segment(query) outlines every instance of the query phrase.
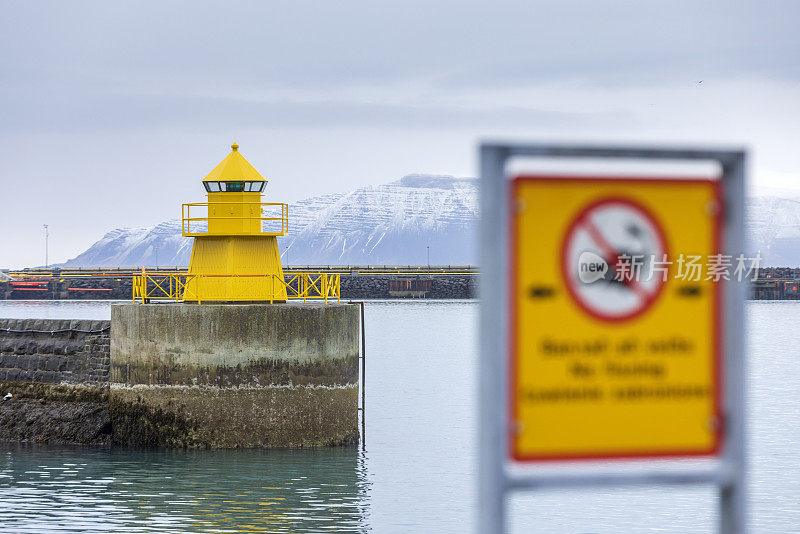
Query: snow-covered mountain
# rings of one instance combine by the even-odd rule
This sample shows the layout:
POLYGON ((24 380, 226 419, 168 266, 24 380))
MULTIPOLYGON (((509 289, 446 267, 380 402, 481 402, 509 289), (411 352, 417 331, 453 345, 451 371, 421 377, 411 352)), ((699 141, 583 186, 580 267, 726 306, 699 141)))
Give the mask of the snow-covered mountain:
POLYGON ((746 205, 746 232, 749 240, 748 247, 751 253, 760 252, 762 259, 762 266, 779 267, 795 267, 800 266, 800 197, 788 198, 767 195, 748 198, 746 205))
MULTIPOLYGON (((350 192, 313 197, 289 205, 289 235, 278 239, 284 263, 295 265, 362 264, 426 264, 429 246, 431 264, 477 264, 476 244, 478 211, 477 183, 475 179, 425 175, 410 175, 389 184, 360 188, 350 192)), ((180 220, 170 220, 148 228, 122 229, 112 230, 83 253, 65 263, 66 267, 188 266, 193 240, 181 236, 180 220)))
MULTIPOLYGON (((445 176, 411 175, 389 184, 361 188, 350 192, 309 198, 289 205, 289 235, 278 240, 284 263, 295 265, 359 264, 426 264, 429 245, 432 264, 477 264, 478 193, 476 180, 445 176)), ((170 220, 149 228, 112 230, 83 253, 64 264, 69 267, 188 266, 192 239, 181 237, 180 220, 170 220)), ((800 194, 785 193, 754 196, 748 199, 746 228, 749 238, 749 252, 761 251, 762 266, 800 266, 800 194)))

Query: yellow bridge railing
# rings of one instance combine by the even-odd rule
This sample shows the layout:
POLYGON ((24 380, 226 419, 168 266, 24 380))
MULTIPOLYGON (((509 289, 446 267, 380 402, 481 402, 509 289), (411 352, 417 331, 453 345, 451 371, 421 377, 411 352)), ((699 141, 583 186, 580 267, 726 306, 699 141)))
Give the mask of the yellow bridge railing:
MULTIPOLYGON (((301 273, 284 275, 283 279, 278 275, 210 275, 169 272, 165 273, 153 272, 148 273, 143 269, 141 273, 132 277, 134 303, 148 303, 152 301, 171 301, 180 302, 186 300, 201 303, 201 299, 186 289, 190 281, 196 281, 193 287, 199 287, 204 279, 239 278, 261 280, 267 281, 273 290, 270 294, 275 295, 274 288, 282 284, 289 300, 322 300, 327 304, 329 300, 340 301, 340 275, 325 273, 301 273)), ((266 299, 254 295, 239 300, 253 301, 266 299)))

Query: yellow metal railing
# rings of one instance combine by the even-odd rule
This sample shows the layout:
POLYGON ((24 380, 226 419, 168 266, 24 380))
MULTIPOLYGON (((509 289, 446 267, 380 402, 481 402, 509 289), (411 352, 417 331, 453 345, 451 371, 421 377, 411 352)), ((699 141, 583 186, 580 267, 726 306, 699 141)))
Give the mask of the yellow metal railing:
MULTIPOLYGON (((190 281, 195 281, 194 287, 201 287, 203 279, 237 278, 268 280, 273 289, 270 295, 275 295, 275 287, 282 285, 289 300, 323 300, 327 304, 329 300, 340 301, 340 275, 324 273, 301 273, 284 276, 282 280, 280 276, 272 274, 262 275, 206 275, 200 274, 147 272, 143 268, 141 274, 133 276, 133 302, 146 303, 153 301, 173 301, 178 302, 186 300, 201 303, 201 299, 186 288, 190 281)), ((250 301, 265 300, 257 295, 253 295, 234 300, 250 301)))
POLYGON ((182 204, 182 235, 188 237, 214 235, 255 235, 282 236, 288 234, 288 205, 284 203, 242 202, 208 202, 204 203, 188 203, 182 204), (273 208, 280 207, 280 216, 264 216, 264 208, 273 208), (266 221, 271 222, 280 221, 280 231, 275 227, 265 231, 262 224, 266 221), (205 216, 192 216, 193 207, 196 215, 197 209, 205 209, 205 216), (198 223, 206 223, 206 230, 197 229, 198 223), (257 211, 257 213, 246 213, 251 211, 257 211), (191 229, 194 222, 195 230, 191 229))

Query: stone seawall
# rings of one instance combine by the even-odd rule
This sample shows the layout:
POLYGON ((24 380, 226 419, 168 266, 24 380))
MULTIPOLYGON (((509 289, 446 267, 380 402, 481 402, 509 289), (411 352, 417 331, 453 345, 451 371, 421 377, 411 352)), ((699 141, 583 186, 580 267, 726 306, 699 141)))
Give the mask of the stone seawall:
MULTIPOLYGON (((396 277, 383 275, 342 275, 340 278, 342 298, 355 299, 381 299, 398 298, 392 296, 389 291, 390 281, 394 279, 413 279, 413 277, 405 276, 396 277)), ((435 275, 430 278, 431 282, 431 290, 422 298, 431 299, 470 299, 477 298, 477 275, 435 275)), ((420 276, 419 278, 428 278, 420 276)))
POLYGON ((109 321, 23 319, 0 319, 0 418, 0 440, 11 441, 66 444, 86 444, 100 446, 110 446, 112 442, 112 431, 108 400, 108 381, 110 364, 109 321))
POLYGON ((19 319, 0 319, 0 381, 27 381, 47 383, 59 383, 102 384, 108 381, 110 362, 109 337, 110 321, 19 319))

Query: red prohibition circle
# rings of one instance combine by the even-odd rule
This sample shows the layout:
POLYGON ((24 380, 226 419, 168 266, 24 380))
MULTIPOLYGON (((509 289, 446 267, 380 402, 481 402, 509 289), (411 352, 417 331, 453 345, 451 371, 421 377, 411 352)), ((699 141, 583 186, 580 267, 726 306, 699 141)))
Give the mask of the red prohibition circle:
POLYGON ((669 255, 667 243, 663 230, 650 210, 639 203, 624 197, 607 197, 590 203, 582 208, 578 214, 569 225, 562 240, 561 261, 561 273, 568 292, 579 308, 592 317, 609 322, 623 321, 632 319, 646 312, 661 294, 666 282, 660 279, 655 289, 647 294, 637 307, 629 312, 621 314, 607 314, 592 308, 585 303, 582 296, 578 294, 569 275, 569 268, 568 261, 570 237, 575 234, 591 212, 605 205, 611 205, 627 207, 634 211, 648 222, 655 232, 655 237, 663 254, 669 255))

